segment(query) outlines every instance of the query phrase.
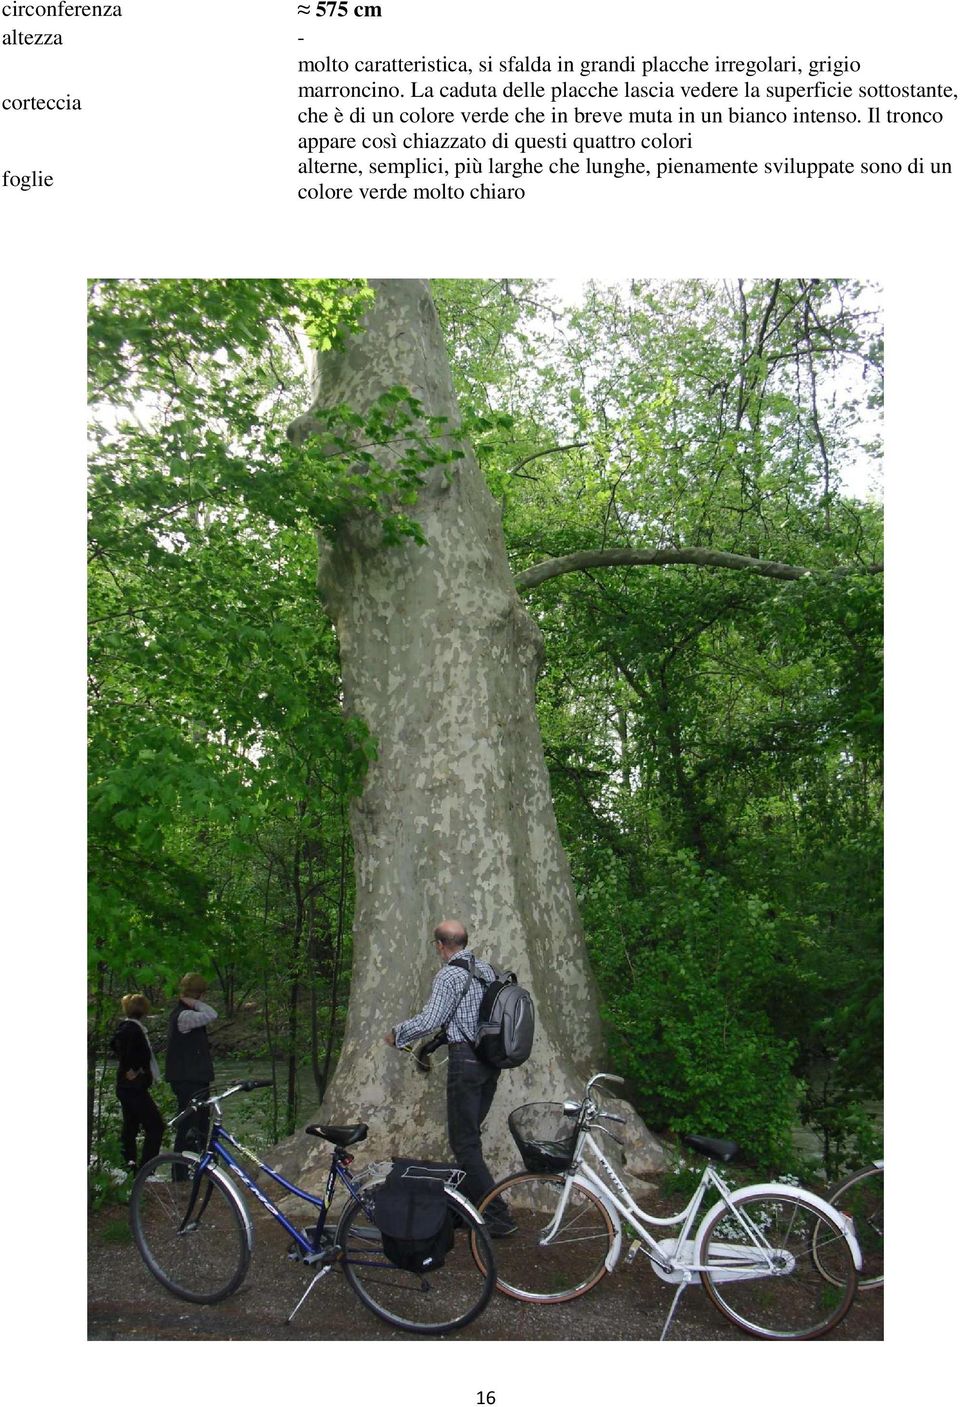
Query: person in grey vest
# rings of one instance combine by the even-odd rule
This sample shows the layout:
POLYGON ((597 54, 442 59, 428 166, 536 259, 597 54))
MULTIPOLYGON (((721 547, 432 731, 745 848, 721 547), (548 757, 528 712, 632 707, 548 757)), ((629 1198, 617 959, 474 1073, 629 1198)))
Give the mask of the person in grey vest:
MULTIPOLYGON (((384 1038, 388 1044, 401 1048, 442 1027, 446 1034, 449 1054, 447 1069, 447 1109, 448 1137, 457 1162, 465 1174, 461 1190, 476 1205, 495 1183, 482 1156, 481 1127, 492 1105, 500 1070, 480 1060, 474 1050, 483 985, 461 968, 447 966, 453 958, 471 959, 467 931, 461 922, 446 919, 435 928, 433 938, 440 965, 425 1006, 419 1014, 395 1026, 384 1038)), ((485 1217, 492 1236, 503 1238, 517 1229, 502 1199, 497 1199, 485 1217)), ((474 957, 476 972, 488 983, 497 975, 488 963, 474 957)))
MULTIPOLYGON (((187 1107, 194 1096, 208 1093, 214 1074, 206 1027, 218 1017, 216 1011, 202 1000, 207 991, 207 983, 201 973, 189 972, 181 979, 179 1001, 169 1016, 165 1066, 165 1077, 177 1098, 178 1114, 187 1107)), ((186 1120, 177 1127, 173 1151, 179 1152, 186 1148, 199 1151, 205 1146, 209 1128, 209 1110, 203 1109, 194 1118, 186 1120)))

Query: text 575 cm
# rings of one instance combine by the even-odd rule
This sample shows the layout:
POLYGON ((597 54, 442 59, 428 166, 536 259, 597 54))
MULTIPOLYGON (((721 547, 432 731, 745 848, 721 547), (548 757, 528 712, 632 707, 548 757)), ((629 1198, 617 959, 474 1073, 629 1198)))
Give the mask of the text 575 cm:
MULTIPOLYGON (((351 14, 358 17, 373 18, 378 18, 382 16, 381 6, 373 4, 363 4, 349 5, 346 0, 316 0, 315 11, 317 17, 345 17, 351 14)), ((301 6, 300 13, 310 13, 309 7, 301 6)))

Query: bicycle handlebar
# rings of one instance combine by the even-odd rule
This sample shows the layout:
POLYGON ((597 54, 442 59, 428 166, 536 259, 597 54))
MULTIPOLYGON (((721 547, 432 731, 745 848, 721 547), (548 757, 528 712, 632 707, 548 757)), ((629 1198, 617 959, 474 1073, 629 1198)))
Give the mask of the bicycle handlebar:
POLYGON ((608 1073, 601 1072, 594 1075, 587 1084, 586 1089, 586 1094, 588 1094, 593 1085, 600 1081, 606 1081, 621 1085, 625 1083, 623 1077, 608 1073))
POLYGON ((586 1087, 583 1101, 568 1099, 563 1102, 563 1115, 570 1118, 576 1118, 581 1116, 592 1119, 600 1118, 626 1125, 627 1121, 626 1117, 612 1112, 601 1110, 590 1097, 590 1091, 593 1085, 599 1081, 606 1080, 621 1084, 625 1082, 622 1077, 604 1073, 599 1073, 591 1078, 586 1087))
POLYGON ((238 1092, 247 1092, 260 1088, 273 1087, 275 1081, 268 1079, 247 1079, 227 1088, 218 1094, 212 1095, 204 1099, 194 1097, 186 1107, 170 1120, 168 1126, 172 1128, 177 1126, 185 1119, 190 1117, 200 1108, 214 1104, 238 1092))
POLYGON ((229 1087, 220 1093, 212 1096, 205 1100, 197 1101, 199 1105, 211 1104, 228 1097, 238 1092, 248 1092, 258 1088, 273 1087, 274 1080, 248 1079, 229 1087))

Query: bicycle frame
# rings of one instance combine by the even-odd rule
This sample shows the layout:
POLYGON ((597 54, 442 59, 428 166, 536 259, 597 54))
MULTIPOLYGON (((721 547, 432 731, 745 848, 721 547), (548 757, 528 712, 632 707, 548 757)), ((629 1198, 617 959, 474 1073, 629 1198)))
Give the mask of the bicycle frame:
MULTIPOLYGON (((699 1281, 699 1271, 709 1271, 715 1280, 757 1278, 775 1273, 770 1246, 754 1223, 745 1219, 733 1201, 733 1193, 710 1162, 705 1167, 698 1186, 686 1207, 674 1216, 660 1218, 641 1210, 589 1131, 589 1125, 583 1125, 570 1171, 565 1175, 565 1184, 555 1215, 540 1240, 546 1246, 558 1232, 568 1203, 572 1184, 594 1191, 611 1215, 616 1236, 604 1264, 611 1272, 618 1262, 622 1243, 621 1220, 625 1220, 639 1238, 627 1253, 628 1265, 642 1249, 662 1280, 680 1285, 699 1281), (690 1234, 708 1188, 714 1188, 749 1240, 740 1251, 731 1248, 731 1255, 742 1259, 743 1265, 722 1269, 702 1263, 700 1256, 706 1221, 693 1241, 690 1234), (658 1243, 644 1226, 680 1226, 678 1237, 658 1243), (588 1150, 613 1185, 614 1191, 582 1156, 588 1150)), ((804 1190, 803 1196, 818 1205, 849 1243, 857 1269, 862 1268, 862 1256, 850 1220, 817 1195, 804 1190)), ((765 1183, 738 1190, 739 1194, 775 1195, 783 1191, 782 1184, 765 1183)))
POLYGON ((681 1272, 679 1255, 669 1256, 648 1231, 644 1223, 655 1226, 683 1226, 674 1244, 677 1248, 689 1243, 690 1232, 708 1187, 715 1186, 728 1205, 729 1190, 709 1164, 705 1169, 701 1181, 689 1203, 678 1215, 662 1218, 645 1212, 638 1206, 587 1127, 581 1132, 571 1169, 565 1176, 565 1185, 554 1217, 541 1240, 547 1245, 559 1229, 568 1204, 571 1186, 578 1185, 592 1191, 601 1199, 611 1216, 615 1232, 614 1241, 605 1260, 606 1269, 611 1272, 618 1263, 622 1247, 622 1221, 626 1221, 640 1239, 628 1251, 628 1264, 642 1248, 664 1279, 677 1280, 683 1279, 683 1272, 707 1267, 684 1265, 681 1272), (612 1184, 612 1189, 583 1157, 586 1151, 593 1156, 612 1184))
MULTIPOLYGON (((241 1183, 284 1228, 300 1249, 306 1262, 313 1259, 323 1250, 322 1235, 338 1177, 349 1196, 356 1201, 360 1200, 359 1184, 352 1178, 334 1151, 323 1197, 319 1197, 289 1181, 241 1144, 223 1126, 219 1108, 215 1105, 215 1116, 206 1150, 198 1159, 198 1173, 221 1160, 241 1183), (312 1243, 299 1229, 295 1227, 231 1154, 228 1143, 287 1192, 316 1208, 317 1220, 312 1243)), ((191 1198, 183 1221, 188 1222, 192 1214, 195 1199, 191 1198)))

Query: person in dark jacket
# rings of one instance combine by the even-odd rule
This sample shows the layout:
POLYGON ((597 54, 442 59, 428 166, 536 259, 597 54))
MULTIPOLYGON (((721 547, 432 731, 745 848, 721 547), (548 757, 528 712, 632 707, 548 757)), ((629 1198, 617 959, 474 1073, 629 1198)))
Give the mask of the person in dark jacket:
POLYGON ((121 1143, 124 1158, 129 1170, 134 1172, 159 1153, 164 1129, 163 1119, 149 1091, 155 1080, 159 1080, 159 1071, 142 1018, 150 1012, 150 1003, 144 994, 135 993, 122 996, 121 1002, 124 1018, 111 1041, 111 1046, 118 1059, 117 1092, 123 1115, 121 1143), (140 1128, 144 1131, 142 1158, 138 1161, 137 1147, 140 1128))
MULTIPOLYGON (((218 1017, 216 1011, 202 1000, 207 991, 207 982, 201 974, 191 971, 181 979, 179 1001, 169 1016, 165 1068, 165 1077, 176 1096, 179 1114, 187 1107, 194 1096, 207 1094, 214 1074, 206 1027, 218 1017)), ((186 1148, 200 1152, 206 1144, 209 1128, 209 1111, 203 1108, 194 1118, 185 1120, 177 1128, 173 1150, 179 1152, 186 1148)))

